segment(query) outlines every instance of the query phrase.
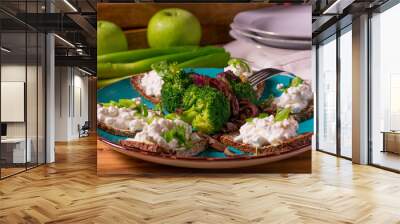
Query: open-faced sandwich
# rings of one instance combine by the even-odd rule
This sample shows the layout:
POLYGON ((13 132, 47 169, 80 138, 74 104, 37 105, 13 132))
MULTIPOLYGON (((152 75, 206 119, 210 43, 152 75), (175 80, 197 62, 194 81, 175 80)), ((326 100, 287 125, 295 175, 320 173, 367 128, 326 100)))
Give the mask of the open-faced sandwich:
POLYGON ((278 97, 271 97, 262 103, 256 90, 247 80, 252 71, 243 60, 233 59, 225 69, 214 78, 198 74, 189 70, 183 70, 175 63, 162 62, 152 65, 152 71, 132 78, 131 82, 136 90, 145 98, 156 104, 159 109, 151 111, 142 105, 139 99, 121 101, 98 105, 98 115, 99 127, 116 135, 127 136, 127 139, 120 141, 121 145, 129 149, 155 154, 159 154, 180 157, 189 157, 197 155, 209 146, 225 153, 228 145, 248 153, 259 155, 269 155, 282 153, 311 145, 311 133, 297 135, 298 122, 303 119, 300 115, 305 114, 304 119, 312 116, 312 94, 310 84, 298 78, 293 79, 290 86, 277 85, 282 94, 278 97))
POLYGON ((161 92, 162 86, 164 82, 162 78, 163 69, 166 68, 166 62, 161 62, 160 64, 156 64, 152 65, 152 70, 148 72, 142 74, 136 75, 131 78, 131 82, 134 88, 145 98, 155 104, 157 104, 160 102, 161 92))
POLYGON ((303 121, 313 117, 313 94, 311 84, 297 77, 291 80, 290 86, 286 86, 281 83, 276 86, 277 89, 283 93, 279 97, 275 97, 271 96, 264 102, 260 105, 264 112, 271 114, 278 110, 281 110, 287 108, 291 109, 293 114, 294 118, 299 121, 303 121))
POLYGON ((98 127, 112 134, 121 136, 132 137, 138 132, 142 130, 147 123, 152 119, 158 115, 156 111, 148 110, 146 106, 141 103, 141 97, 131 99, 120 99, 118 102, 112 101, 108 103, 102 103, 97 105, 97 123, 98 127))
POLYGON ((194 156, 205 150, 207 143, 206 139, 202 138, 200 135, 193 131, 190 125, 183 121, 175 118, 171 119, 163 118, 155 118, 148 124, 144 126, 143 130, 137 133, 133 138, 129 138, 121 141, 121 145, 126 147, 143 151, 155 154, 162 154, 173 155, 179 157, 189 157, 194 156))
MULTIPOLYGON (((181 69, 178 68, 178 66, 170 66, 167 62, 163 61, 159 63, 156 63, 151 66, 152 70, 148 72, 133 76, 131 79, 132 86, 144 97, 153 103, 158 104, 161 100, 162 92, 162 87, 166 78, 168 83, 168 78, 171 73, 178 75, 178 73, 181 69)), ((246 83, 247 78, 252 74, 252 72, 248 64, 244 60, 234 58, 228 61, 228 66, 224 68, 224 72, 231 74, 235 82, 246 83)))
POLYGON ((236 148, 246 152, 258 155, 268 155, 279 154, 311 145, 311 139, 312 133, 297 135, 298 123, 290 114, 291 110, 287 108, 280 111, 275 115, 260 114, 258 117, 248 119, 246 123, 240 127, 239 132, 223 135, 220 138, 222 143, 236 148))

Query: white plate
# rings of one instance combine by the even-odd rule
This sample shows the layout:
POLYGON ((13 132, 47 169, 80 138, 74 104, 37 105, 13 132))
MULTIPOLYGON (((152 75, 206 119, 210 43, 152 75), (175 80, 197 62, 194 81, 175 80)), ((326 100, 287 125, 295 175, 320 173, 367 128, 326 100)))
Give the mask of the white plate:
POLYGON ((230 30, 230 35, 234 38, 238 40, 242 40, 251 43, 262 46, 263 45, 279 48, 287 49, 306 50, 310 50, 311 48, 311 39, 310 41, 298 40, 280 39, 274 38, 270 38, 257 36, 252 34, 243 32, 239 30, 230 30))
POLYGON ((255 10, 242 12, 235 16, 234 21, 232 25, 237 29, 246 30, 260 36, 269 37, 269 38, 276 37, 288 39, 300 39, 307 40, 312 38, 312 10, 310 5, 298 5, 296 6, 276 6, 255 10))

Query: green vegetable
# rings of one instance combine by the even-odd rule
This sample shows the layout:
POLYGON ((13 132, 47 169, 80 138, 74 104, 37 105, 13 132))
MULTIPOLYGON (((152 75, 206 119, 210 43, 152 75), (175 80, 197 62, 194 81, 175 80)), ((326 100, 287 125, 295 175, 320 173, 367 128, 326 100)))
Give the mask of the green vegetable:
POLYGON ((244 99, 248 100, 254 104, 258 104, 257 94, 253 87, 247 82, 243 82, 239 79, 235 80, 231 79, 228 78, 228 82, 229 82, 232 89, 238 99, 244 99))
POLYGON ((147 106, 143 104, 140 104, 135 108, 138 113, 144 117, 147 117, 148 115, 148 111, 147 106))
POLYGON ((286 93, 288 88, 292 87, 296 87, 303 83, 304 82, 301 78, 297 77, 293 78, 289 86, 288 87, 284 87, 280 89, 281 92, 285 92, 286 93))
POLYGON ((164 82, 161 91, 161 100, 163 104, 164 109, 171 113, 176 111, 175 110, 181 107, 182 103, 182 99, 185 91, 192 83, 192 79, 181 69, 175 64, 171 64, 169 65, 165 63, 161 63, 154 65, 155 69, 159 69, 161 71, 161 75, 164 82))
POLYGON ((247 82, 242 82, 238 81, 240 82, 233 82, 232 81, 231 86, 236 96, 240 99, 246 99, 253 103, 254 104, 258 104, 257 94, 256 93, 252 86, 247 82))
POLYGON ((286 109, 279 110, 275 116, 275 122, 282 121, 289 118, 289 117, 292 112, 290 108, 284 108, 286 109))
POLYGON ((145 117, 149 116, 148 115, 148 109, 146 105, 139 103, 134 100, 130 99, 118 99, 120 100, 116 101, 111 100, 110 102, 101 104, 105 107, 114 106, 120 108, 129 108, 134 110, 138 112, 138 115, 145 117))
POLYGON ((262 118, 260 119, 268 117, 269 115, 266 113, 260 113, 258 116, 258 118, 262 118))
POLYGON ((111 100, 111 101, 107 103, 103 103, 101 104, 105 107, 114 106, 120 108, 136 108, 138 105, 135 100, 129 99, 118 99, 120 100, 116 101, 111 100))
POLYGON ((248 123, 253 121, 255 119, 253 117, 245 119, 246 122, 248 123))
POLYGON ((99 79, 115 78, 128 75, 132 75, 142 73, 150 70, 152 64, 163 61, 180 63, 194 58, 219 52, 224 52, 224 48, 210 47, 205 47, 194 51, 165 55, 155 57, 146 59, 131 63, 97 63, 97 72, 99 79))
POLYGON ((211 134, 220 131, 223 126, 228 120, 231 114, 229 102, 223 94, 217 90, 211 87, 206 86, 204 87, 198 87, 194 85, 191 85, 184 95, 183 100, 183 105, 184 111, 181 115, 181 119, 188 123, 191 123, 194 128, 200 132, 207 134, 211 134))
POLYGON ((179 115, 175 113, 171 113, 166 115, 163 117, 166 119, 172 120, 177 119, 179 119, 179 115))
POLYGON ((227 52, 222 52, 220 53, 216 53, 208 55, 195 58, 184 62, 179 64, 178 66, 182 68, 197 68, 201 67, 206 68, 222 68, 227 66, 227 63, 231 55, 227 52))
POLYGON ((240 68, 242 71, 247 72, 251 72, 251 69, 249 65, 248 66, 248 62, 243 59, 237 58, 233 58, 228 61, 228 65, 231 65, 236 68, 240 68))
POLYGON ((176 47, 157 49, 152 48, 142 49, 138 49, 120 52, 107 54, 103 55, 97 57, 97 62, 100 63, 108 63, 106 62, 115 63, 119 63, 134 62, 136 61, 154 57, 164 55, 193 51, 199 48, 196 46, 182 46, 180 47, 176 47))
POLYGON ((156 71, 158 75, 160 75, 163 79, 165 81, 171 80, 172 82, 175 78, 175 77, 183 74, 183 70, 179 67, 178 67, 176 62, 170 63, 169 63, 166 61, 160 61, 162 62, 158 62, 151 65, 151 68, 156 71))
MULTIPOLYGON (((262 119, 267 117, 270 116, 266 113, 261 113, 256 117, 262 119)), ((254 119, 254 117, 249 118, 245 119, 246 122, 252 122, 254 119)))
POLYGON ((121 80, 128 79, 126 78, 131 78, 131 76, 124 76, 124 77, 109 79, 101 79, 97 80, 97 88, 102 88, 106 86, 110 85, 121 80))
POLYGON ((159 103, 155 105, 153 109, 154 111, 158 111, 162 112, 162 105, 163 104, 159 103))
POLYGON ((168 143, 175 139, 178 141, 179 145, 183 145, 187 146, 191 143, 189 139, 186 139, 186 132, 185 127, 179 125, 167 131, 162 134, 163 137, 168 143))
POLYGON ((296 77, 292 79, 290 87, 291 86, 292 87, 296 87, 303 83, 303 80, 301 78, 297 77, 296 77))

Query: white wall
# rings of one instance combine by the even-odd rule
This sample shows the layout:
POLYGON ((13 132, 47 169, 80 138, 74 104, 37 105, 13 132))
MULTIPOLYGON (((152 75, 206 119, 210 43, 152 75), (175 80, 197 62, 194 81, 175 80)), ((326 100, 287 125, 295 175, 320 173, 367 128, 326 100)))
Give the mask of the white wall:
MULTIPOLYGON (((43 163, 44 161, 44 150, 45 145, 44 138, 45 133, 44 128, 45 121, 44 120, 44 101, 43 78, 44 74, 37 70, 37 66, 29 66, 25 67, 25 64, 3 64, 1 67, 1 81, 23 82, 26 83, 26 89, 27 93, 26 100, 26 105, 22 109, 24 114, 26 109, 27 120, 22 122, 7 122, 7 138, 25 138, 25 134, 29 140, 30 146, 32 153, 32 161, 36 163, 36 158, 39 158, 38 162, 43 163), (40 153, 38 157, 36 153, 40 153), (28 80, 25 80, 26 76, 28 80)), ((1 110, 10 110, 10 108, 1 108, 1 110)))
POLYGON ((55 95, 55 124, 56 126, 55 141, 68 141, 76 139, 79 137, 78 129, 78 125, 83 125, 85 121, 88 121, 88 78, 81 72, 75 68, 67 67, 56 67, 56 80, 55 84, 56 88, 55 95))

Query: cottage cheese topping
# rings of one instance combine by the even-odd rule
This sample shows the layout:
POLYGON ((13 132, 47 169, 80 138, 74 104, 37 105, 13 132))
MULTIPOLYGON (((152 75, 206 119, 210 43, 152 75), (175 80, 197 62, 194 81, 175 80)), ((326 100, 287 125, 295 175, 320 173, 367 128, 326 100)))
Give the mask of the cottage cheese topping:
MULTIPOLYGON (((291 108, 294 113, 297 113, 305 109, 313 98, 313 93, 310 84, 306 82, 303 82, 303 83, 295 87, 289 87, 286 91, 282 93, 282 95, 276 98, 275 99, 275 104, 280 108, 291 108)), ((277 88, 277 89, 281 89, 284 87, 278 83, 277 88)))
POLYGON ((168 142, 164 138, 162 134, 172 129, 177 126, 183 127, 185 131, 185 139, 187 140, 191 139, 192 140, 198 139, 198 135, 192 132, 192 127, 188 124, 178 119, 172 120, 161 118, 155 118, 150 124, 146 125, 142 131, 136 134, 134 138, 129 140, 160 145, 162 147, 166 149, 178 151, 179 150, 186 150, 185 146, 181 145, 176 138, 174 138, 168 142))
POLYGON ((270 144, 274 145, 279 144, 284 141, 288 139, 297 135, 298 123, 293 117, 280 121, 275 122, 273 114, 271 116, 264 118, 255 118, 250 122, 245 123, 239 130, 240 134, 234 138, 234 141, 246 143, 251 145, 255 147, 261 147, 270 144))
POLYGON ((237 66, 231 65, 228 66, 224 68, 224 72, 229 70, 232 71, 235 76, 248 78, 251 74, 251 72, 247 70, 242 66, 236 65, 237 66))
POLYGON ((153 117, 155 114, 151 111, 148 112, 148 116, 144 117, 137 112, 136 110, 128 108, 119 108, 115 106, 110 106, 106 107, 99 104, 97 106, 97 118, 98 122, 101 122, 110 127, 115 129, 126 130, 133 131, 131 132, 141 131, 146 124, 146 120, 153 117))
POLYGON ((140 82, 140 84, 146 94, 147 95, 151 96, 160 97, 161 95, 161 91, 163 83, 163 81, 161 77, 155 72, 157 71, 152 70, 144 75, 141 79, 140 82))

